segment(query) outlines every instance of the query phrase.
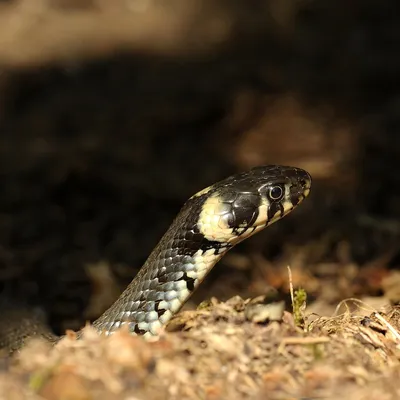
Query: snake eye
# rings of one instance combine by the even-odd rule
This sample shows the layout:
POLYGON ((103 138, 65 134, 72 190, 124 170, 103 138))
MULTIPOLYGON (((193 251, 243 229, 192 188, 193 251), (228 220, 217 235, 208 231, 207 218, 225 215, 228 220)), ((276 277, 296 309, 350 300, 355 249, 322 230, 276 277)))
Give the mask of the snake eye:
POLYGON ((280 186, 273 186, 269 188, 268 192, 268 196, 270 200, 275 201, 279 201, 283 196, 284 192, 282 187, 280 186))

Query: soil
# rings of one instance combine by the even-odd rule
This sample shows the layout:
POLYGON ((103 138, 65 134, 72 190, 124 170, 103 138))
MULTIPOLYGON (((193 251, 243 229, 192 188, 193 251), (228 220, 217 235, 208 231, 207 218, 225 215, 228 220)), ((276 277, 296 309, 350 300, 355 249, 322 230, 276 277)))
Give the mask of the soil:
POLYGON ((400 394, 398 383, 400 349, 399 308, 390 308, 384 312, 374 312, 368 317, 348 312, 329 318, 320 317, 301 328, 296 325, 292 315, 285 311, 279 320, 265 312, 265 304, 255 313, 246 312, 253 303, 238 296, 221 303, 213 298, 208 304, 195 311, 183 312, 167 326, 167 330, 154 342, 147 342, 122 330, 109 338, 100 337, 91 327, 86 327, 83 339, 78 340, 72 332, 54 348, 44 341, 33 340, 11 361, 4 364, 0 377, 2 399, 136 399, 149 398, 156 399, 177 398, 197 399, 246 398, 269 399, 316 398, 349 399, 398 398, 400 394))

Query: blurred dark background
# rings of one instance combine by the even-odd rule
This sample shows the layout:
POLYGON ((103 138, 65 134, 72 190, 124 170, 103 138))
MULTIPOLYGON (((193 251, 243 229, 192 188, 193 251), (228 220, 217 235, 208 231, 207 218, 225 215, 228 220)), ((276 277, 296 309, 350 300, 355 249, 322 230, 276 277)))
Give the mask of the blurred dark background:
POLYGON ((44 308, 55 331, 80 327, 86 319, 95 318, 130 281, 188 196, 232 172, 267 163, 291 164, 307 169, 315 179, 311 198, 293 215, 237 248, 212 273, 193 301, 197 302, 214 295, 224 300, 234 294, 249 296, 263 291, 269 285, 287 291, 287 264, 293 266, 295 285, 305 286, 310 295, 332 304, 347 296, 384 296, 386 279, 398 266, 400 199, 400 90, 400 5, 399 1, 345 0, 174 0, 170 2, 151 0, 114 1, 88 0, 50 0, 43 2, 9 0, 0 2, 0 279, 2 291, 44 308))

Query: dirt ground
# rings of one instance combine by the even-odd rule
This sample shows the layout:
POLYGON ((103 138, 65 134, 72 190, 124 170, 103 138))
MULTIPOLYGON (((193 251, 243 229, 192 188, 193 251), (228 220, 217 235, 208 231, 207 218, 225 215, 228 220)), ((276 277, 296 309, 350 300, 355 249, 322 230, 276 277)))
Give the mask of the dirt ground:
MULTIPOLYGON (((77 339, 73 330, 54 347, 44 339, 32 339, 10 359, 5 352, 0 373, 0 398, 9 399, 155 399, 321 399, 397 399, 400 395, 398 382, 400 370, 400 307, 391 305, 390 299, 399 295, 399 272, 390 272, 381 282, 385 289, 384 295, 365 298, 348 298, 333 306, 340 287, 330 283, 328 278, 312 276, 306 267, 299 264, 290 273, 284 265, 285 261, 295 263, 283 256, 281 265, 275 265, 273 279, 259 277, 246 289, 251 293, 270 293, 247 299, 235 296, 225 301, 205 295, 206 300, 196 308, 188 306, 171 321, 159 338, 149 342, 140 337, 133 337, 123 330, 108 338, 101 337, 89 326, 85 328, 83 338, 77 339), (323 293, 310 303, 294 289, 294 303, 285 309, 285 302, 274 290, 265 288, 272 279, 279 285, 279 274, 284 286, 292 280, 301 282, 311 293, 321 284, 323 293)), ((244 263, 243 256, 234 255, 229 262, 238 265, 244 263)), ((234 290, 228 279, 217 292, 224 293, 224 287, 234 290)), ((357 275, 355 265, 342 268, 357 275)), ((342 275, 341 285, 351 283, 342 275)))
POLYGON ((400 224, 400 181, 398 171, 400 114, 398 39, 400 35, 397 1, 287 0, 174 0, 167 3, 156 0, 0 0, 0 265, 0 333, 8 329, 6 314, 15 307, 38 310, 57 334, 69 333, 55 348, 40 339, 30 342, 10 359, 5 351, 0 360, 0 399, 86 400, 93 399, 383 399, 400 399, 400 224), (105 340, 87 327, 83 338, 77 340, 72 332, 102 314, 133 277, 186 198, 228 174, 264 163, 290 164, 307 169, 313 177, 312 193, 305 203, 289 217, 247 241, 225 256, 179 315, 174 318, 157 341, 148 342, 122 331, 105 340))
POLYGON ((250 313, 252 303, 236 297, 222 303, 214 299, 200 310, 184 312, 168 326, 173 332, 163 333, 157 342, 149 343, 122 331, 107 339, 101 338, 91 328, 86 328, 84 340, 77 340, 72 333, 54 348, 43 342, 31 342, 12 363, 4 366, 0 377, 2 399, 140 399, 144 398, 161 399, 218 399, 222 398, 315 399, 319 398, 340 399, 395 399, 399 397, 399 320, 400 308, 395 308, 386 313, 374 313, 372 317, 362 317, 358 314, 345 313, 334 318, 320 318, 301 329, 297 327, 290 313, 285 312, 279 321, 268 321, 265 305, 250 313))

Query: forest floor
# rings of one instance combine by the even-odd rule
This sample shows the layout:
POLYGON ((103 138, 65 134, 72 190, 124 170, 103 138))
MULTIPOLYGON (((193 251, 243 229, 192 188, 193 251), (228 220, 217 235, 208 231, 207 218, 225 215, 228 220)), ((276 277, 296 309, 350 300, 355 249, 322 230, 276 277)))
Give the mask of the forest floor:
POLYGON ((237 295, 222 303, 215 298, 203 302, 197 309, 183 311, 172 320, 157 340, 147 341, 140 337, 133 337, 123 330, 108 338, 99 337, 90 326, 86 327, 83 339, 77 340, 72 331, 54 347, 41 340, 33 340, 11 359, 4 358, 0 375, 0 398, 9 400, 30 399, 67 400, 112 399, 291 399, 400 399, 400 307, 390 306, 384 298, 371 298, 371 302, 354 299, 344 300, 332 314, 322 315, 311 310, 323 310, 325 306, 316 300, 308 309, 305 302, 305 291, 294 290, 294 313, 284 311, 284 304, 273 296, 262 296, 245 300, 237 295))

